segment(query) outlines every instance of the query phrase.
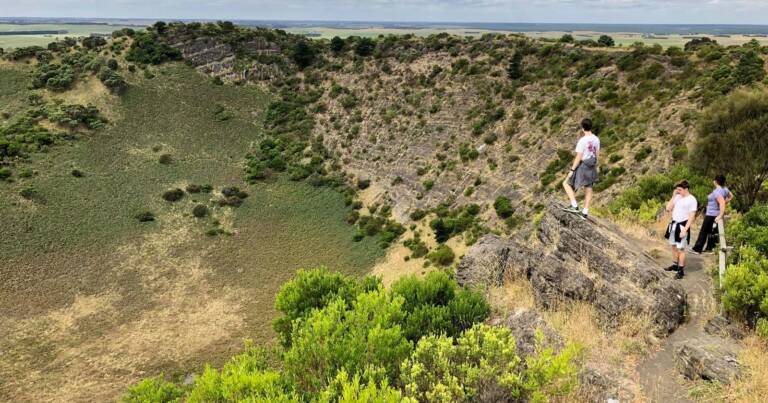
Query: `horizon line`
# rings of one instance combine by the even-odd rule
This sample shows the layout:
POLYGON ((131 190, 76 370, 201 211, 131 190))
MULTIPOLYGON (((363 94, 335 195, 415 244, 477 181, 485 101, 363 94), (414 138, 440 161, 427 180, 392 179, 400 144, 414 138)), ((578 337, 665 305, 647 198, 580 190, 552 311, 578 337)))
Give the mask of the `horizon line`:
POLYGON ((279 22, 288 23, 293 22, 310 23, 385 23, 408 24, 507 24, 534 25, 574 25, 597 26, 680 26, 737 26, 768 27, 768 23, 764 24, 744 23, 658 23, 624 22, 609 23, 601 22, 533 22, 511 21, 452 21, 422 20, 334 20, 322 19, 318 20, 310 19, 267 19, 245 18, 205 18, 183 17, 93 17, 54 17, 50 16, 44 17, 20 16, 0 16, 0 21, 15 19, 26 19, 95 20, 136 20, 153 21, 206 22, 227 21, 234 22, 238 21, 249 22, 279 22))

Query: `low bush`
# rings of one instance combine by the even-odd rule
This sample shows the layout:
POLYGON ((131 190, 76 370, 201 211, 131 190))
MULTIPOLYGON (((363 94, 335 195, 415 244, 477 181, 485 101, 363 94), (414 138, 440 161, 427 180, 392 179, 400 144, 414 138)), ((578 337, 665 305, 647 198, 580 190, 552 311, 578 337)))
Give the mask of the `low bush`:
POLYGON ((207 216, 209 212, 209 211, 208 207, 202 204, 198 204, 193 208, 192 213, 194 217, 199 218, 203 218, 207 216))
POLYGON ((742 246, 738 253, 738 261, 728 266, 723 281, 723 293, 722 300, 726 309, 753 325, 761 318, 768 318, 768 259, 752 246, 742 246))
POLYGON ((567 395, 577 384, 578 368, 572 363, 580 352, 574 347, 570 346, 557 355, 550 349, 539 349, 536 354, 523 360, 516 354, 514 338, 509 329, 478 324, 455 340, 445 336, 427 336, 418 342, 412 354, 402 365, 402 380, 404 384, 405 396, 414 398, 419 401, 475 401, 481 397, 495 396, 499 398, 513 396, 515 400, 539 402, 548 401, 551 397, 567 395))
POLYGON ((151 64, 155 65, 174 60, 180 60, 182 56, 180 51, 161 42, 155 33, 147 31, 136 33, 132 44, 126 56, 126 61, 144 64, 151 64))
POLYGON ((498 216, 505 219, 513 215, 515 211, 511 204, 511 200, 507 197, 503 196, 498 196, 494 203, 494 208, 498 216))
POLYGON ((454 236, 467 232, 466 237, 467 244, 472 244, 478 237, 487 232, 487 228, 481 225, 480 221, 477 217, 480 211, 480 206, 476 204, 471 204, 451 210, 446 204, 442 204, 434 209, 437 217, 430 222, 430 227, 434 230, 435 238, 439 243, 443 243, 454 236))
POLYGON ((3 168, 0 168, 0 180, 5 180, 11 177, 12 173, 12 172, 9 168, 5 167, 1 167, 3 168))
POLYGON ((437 248, 428 254, 427 257, 429 261, 436 265, 441 266, 448 266, 452 264, 455 258, 455 255, 452 249, 448 246, 444 244, 439 244, 437 248))
POLYGON ((418 258, 426 256, 429 252, 427 245, 423 241, 418 234, 412 238, 404 241, 403 245, 410 249, 412 253, 411 252, 410 258, 418 258))
POLYGON ((167 201, 170 202, 175 202, 181 200, 184 196, 184 191, 178 188, 174 188, 176 189, 170 189, 166 191, 162 194, 162 198, 167 201))
POLYGON ((740 218, 730 223, 727 228, 729 237, 733 246, 738 249, 743 246, 751 246, 764 256, 768 256, 768 204, 757 204, 740 218))
POLYGON ((155 217, 153 213, 149 211, 143 211, 139 213, 137 213, 134 217, 140 222, 148 222, 155 221, 155 217))
POLYGON ((183 395, 182 389, 178 386, 172 383, 165 381, 162 376, 145 379, 135 385, 129 387, 127 392, 123 397, 122 401, 125 403, 157 403, 155 402, 169 403, 180 402, 183 395))

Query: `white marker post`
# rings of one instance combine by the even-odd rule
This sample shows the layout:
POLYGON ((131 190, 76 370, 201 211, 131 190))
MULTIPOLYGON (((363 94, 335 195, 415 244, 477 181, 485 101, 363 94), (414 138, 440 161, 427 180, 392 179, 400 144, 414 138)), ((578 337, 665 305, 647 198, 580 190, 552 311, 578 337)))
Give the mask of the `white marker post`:
MULTIPOLYGON (((718 234, 720 247, 719 252, 719 287, 722 291, 723 287, 723 281, 727 263, 727 256, 728 248, 726 243, 725 230, 725 217, 718 223, 718 234)), ((724 307, 721 298, 721 303, 720 310, 722 314, 724 307)))

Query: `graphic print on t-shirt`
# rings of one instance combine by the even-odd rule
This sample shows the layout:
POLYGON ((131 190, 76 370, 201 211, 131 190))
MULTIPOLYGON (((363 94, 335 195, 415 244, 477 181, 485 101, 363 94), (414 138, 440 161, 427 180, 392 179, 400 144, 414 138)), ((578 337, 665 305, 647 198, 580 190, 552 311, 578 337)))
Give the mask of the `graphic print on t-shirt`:
POLYGON ((579 139, 575 151, 578 153, 582 153, 582 160, 586 160, 597 156, 598 152, 600 148, 600 141, 598 137, 593 134, 588 134, 579 139))

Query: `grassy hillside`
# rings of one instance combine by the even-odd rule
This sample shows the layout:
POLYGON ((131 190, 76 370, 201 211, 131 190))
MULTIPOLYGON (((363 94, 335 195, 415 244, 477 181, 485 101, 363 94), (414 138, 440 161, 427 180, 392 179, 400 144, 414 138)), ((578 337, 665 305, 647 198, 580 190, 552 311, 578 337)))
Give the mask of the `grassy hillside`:
POLYGON ((173 373, 197 367, 204 362, 219 362, 241 348, 243 337, 264 341, 272 338, 273 299, 278 286, 292 276, 296 268, 325 265, 350 273, 363 273, 382 253, 374 238, 353 244, 354 229, 343 221, 348 211, 343 196, 331 190, 281 178, 251 186, 244 182, 243 156, 262 136, 260 120, 269 95, 253 87, 217 86, 182 63, 154 69, 155 79, 125 72, 131 88, 119 97, 108 93, 101 83, 85 80, 66 92, 28 91, 30 67, 23 65, 0 65, 2 110, 10 123, 27 107, 27 96, 33 92, 47 99, 86 100, 97 105, 110 122, 101 130, 72 132, 73 140, 57 137, 55 143, 13 162, 12 181, 0 181, 0 205, 4 226, 0 247, 0 310, 5 334, 0 345, 5 354, 0 358, 1 400, 80 399, 110 399, 145 371, 173 373), (189 184, 212 185, 212 193, 188 193, 174 204, 162 199, 163 192, 171 188, 185 189, 189 184), (235 186, 249 194, 240 207, 219 206, 220 191, 227 186, 235 186), (195 218, 191 210, 200 203, 208 207, 209 216, 195 218), (145 210, 153 213, 156 221, 140 222, 134 215, 145 210), (216 118, 217 106, 225 108, 227 119, 216 118), (30 200, 19 195, 26 189, 35 189, 30 200))

